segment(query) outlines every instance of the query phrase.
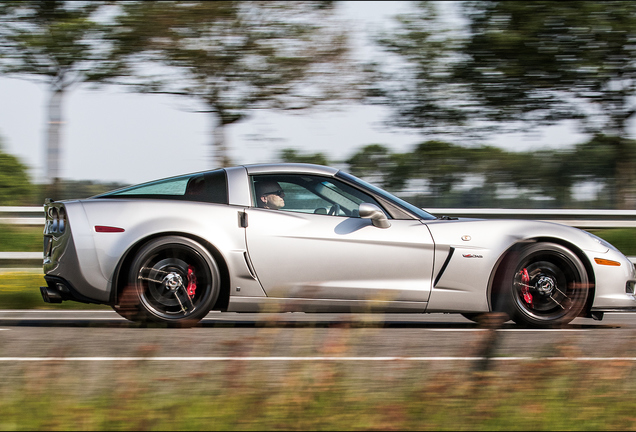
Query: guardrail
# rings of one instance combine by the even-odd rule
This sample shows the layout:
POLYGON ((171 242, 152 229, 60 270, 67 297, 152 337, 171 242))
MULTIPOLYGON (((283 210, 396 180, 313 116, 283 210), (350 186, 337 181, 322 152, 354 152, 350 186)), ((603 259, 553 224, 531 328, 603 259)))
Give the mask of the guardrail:
POLYGON ((436 216, 443 216, 491 219, 525 219, 538 220, 561 223, 583 229, 604 228, 615 228, 636 227, 636 210, 610 210, 588 209, 485 209, 481 208, 469 209, 442 208, 425 209, 436 216))
MULTIPOLYGON (((437 216, 444 215, 454 217, 477 218, 489 219, 493 218, 504 219, 527 219, 548 221, 561 223, 584 229, 601 228, 636 227, 636 210, 610 210, 588 209, 502 209, 472 208, 468 209, 448 208, 426 208, 428 212, 437 216)), ((37 225, 43 225, 45 221, 43 207, 0 206, 0 224, 37 225)))
POLYGON ((0 224, 34 225, 44 225, 45 222, 44 211, 43 207, 9 206, 0 206, 0 224))
MULTIPOLYGON (((469 209, 447 208, 426 208, 428 212, 437 216, 445 216, 466 218, 501 219, 523 219, 538 220, 561 223, 583 229, 636 227, 636 210, 609 210, 587 209, 491 209, 479 208, 469 209)), ((43 207, 0 206, 0 224, 33 225, 44 225, 45 220, 43 207)), ((0 265, 13 265, 17 263, 32 265, 36 263, 41 266, 42 254, 38 252, 2 252, 0 256, 0 265)))

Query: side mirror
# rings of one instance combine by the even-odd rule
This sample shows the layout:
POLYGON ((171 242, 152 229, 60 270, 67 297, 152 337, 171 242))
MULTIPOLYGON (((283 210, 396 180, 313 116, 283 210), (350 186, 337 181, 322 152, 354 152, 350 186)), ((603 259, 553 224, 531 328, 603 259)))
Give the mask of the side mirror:
POLYGON ((361 218, 367 218, 371 219, 373 225, 380 228, 389 228, 391 225, 386 215, 377 205, 369 203, 361 203, 359 207, 359 214, 361 218))

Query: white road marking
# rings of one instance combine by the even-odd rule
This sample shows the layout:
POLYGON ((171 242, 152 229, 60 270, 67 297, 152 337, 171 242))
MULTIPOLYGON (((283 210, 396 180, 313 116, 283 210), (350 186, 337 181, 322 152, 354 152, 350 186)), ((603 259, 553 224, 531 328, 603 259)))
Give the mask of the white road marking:
MULTIPOLYGON (((124 318, 117 315, 112 317, 86 317, 82 318, 70 317, 36 317, 28 318, 37 321, 58 321, 62 320, 81 321, 101 321, 124 320, 124 318)), ((590 329, 512 329, 497 329, 498 332, 587 332, 592 330, 590 329)), ((487 329, 479 328, 467 328, 455 329, 451 328, 443 329, 430 328, 421 330, 435 332, 482 332, 487 331, 487 329)), ((12 320, 23 320, 25 317, 3 317, 0 313, 0 319, 2 319, 6 322, 12 320)), ((223 319, 222 321, 232 322, 232 319, 223 319)), ((419 322, 422 324, 427 324, 424 322, 419 322)), ((261 321, 253 321, 257 323, 261 321)))
POLYGON ((13 310, 4 310, 0 311, 0 314, 11 313, 27 313, 31 314, 44 313, 58 314, 67 313, 104 313, 117 314, 112 310, 50 310, 46 309, 38 310, 28 310, 15 309, 13 310))
MULTIPOLYGON (((377 362, 394 361, 433 362, 444 361, 482 361, 485 357, 454 357, 450 356, 426 357, 402 357, 398 356, 382 357, 341 357, 327 356, 293 357, 280 356, 262 357, 222 357, 218 356, 210 357, 187 357, 183 356, 169 357, 151 357, 136 356, 132 357, 0 357, 0 362, 48 362, 52 361, 83 362, 155 361, 209 361, 243 361, 247 362, 254 361, 272 361, 276 362, 289 361, 318 361, 341 362, 366 362, 373 361, 377 362)), ((491 361, 528 361, 532 360, 555 361, 636 361, 636 357, 543 357, 522 356, 520 357, 490 357, 491 361)))
MULTIPOLYGON (((498 329, 495 331, 502 332, 584 332, 591 331, 591 329, 518 329, 513 328, 509 329, 498 329)), ((425 330, 436 332, 480 332, 487 331, 487 329, 479 328, 474 328, 454 329, 448 328, 450 329, 427 329, 425 330)))

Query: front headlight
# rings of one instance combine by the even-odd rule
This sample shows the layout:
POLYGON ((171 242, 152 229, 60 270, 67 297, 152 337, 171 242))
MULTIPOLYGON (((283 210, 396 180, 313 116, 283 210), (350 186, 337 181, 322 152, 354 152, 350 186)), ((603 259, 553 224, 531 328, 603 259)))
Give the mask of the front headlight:
POLYGON ((607 248, 615 251, 620 252, 617 248, 610 243, 603 239, 589 232, 585 231, 594 241, 607 248))

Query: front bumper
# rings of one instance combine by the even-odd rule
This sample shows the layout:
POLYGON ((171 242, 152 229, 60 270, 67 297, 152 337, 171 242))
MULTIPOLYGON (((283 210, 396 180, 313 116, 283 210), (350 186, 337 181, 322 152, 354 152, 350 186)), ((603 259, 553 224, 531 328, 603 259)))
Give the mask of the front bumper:
POLYGON ((594 270, 595 284, 595 294, 593 303, 590 309, 591 312, 636 312, 636 269, 634 265, 628 258, 618 251, 611 249, 604 254, 592 253, 588 255, 594 270), (600 258, 608 260, 621 264, 616 266, 606 265, 600 265, 595 262, 595 258, 600 258))

